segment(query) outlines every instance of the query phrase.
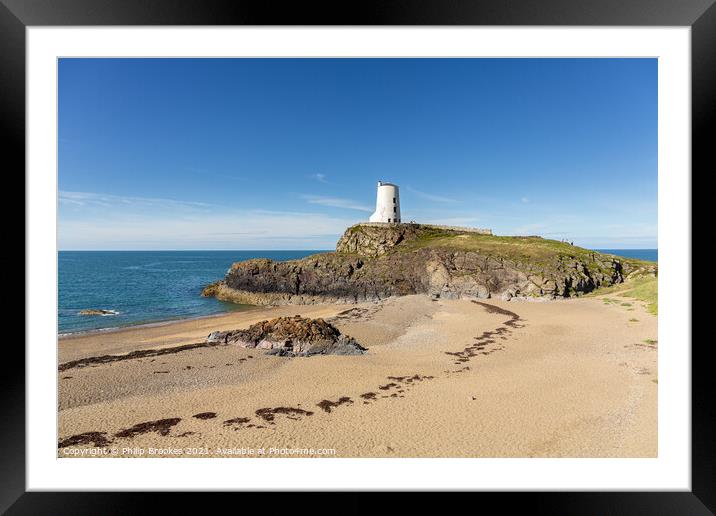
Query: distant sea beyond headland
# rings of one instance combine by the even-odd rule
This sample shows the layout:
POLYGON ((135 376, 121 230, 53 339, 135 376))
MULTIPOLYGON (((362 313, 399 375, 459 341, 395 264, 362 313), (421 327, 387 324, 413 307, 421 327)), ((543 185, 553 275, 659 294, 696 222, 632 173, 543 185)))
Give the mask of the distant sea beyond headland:
POLYGON ((607 254, 610 254, 623 257, 649 261, 658 262, 658 249, 595 249, 596 251, 607 254))
MULTIPOLYGON (((60 251, 58 260, 59 292, 58 328, 60 334, 90 331, 211 315, 233 310, 243 310, 248 306, 222 302, 212 297, 200 297, 203 287, 223 277, 232 263, 253 258, 268 258, 274 260, 291 260, 326 251, 316 250, 288 251, 60 251), (80 315, 80 311, 89 309, 107 310, 117 313, 110 315, 80 315)), ((644 260, 657 261, 658 253, 657 249, 596 249, 600 252, 644 260)))

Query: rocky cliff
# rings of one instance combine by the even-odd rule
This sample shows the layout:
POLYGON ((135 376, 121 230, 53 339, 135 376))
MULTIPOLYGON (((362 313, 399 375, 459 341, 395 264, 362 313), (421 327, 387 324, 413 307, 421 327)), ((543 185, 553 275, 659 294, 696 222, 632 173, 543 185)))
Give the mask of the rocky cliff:
POLYGON ((421 293, 444 298, 486 298, 496 296, 506 299, 514 297, 539 298, 569 297, 589 292, 596 288, 622 282, 631 277, 658 273, 655 263, 617 257, 538 237, 504 237, 488 234, 484 231, 413 224, 358 224, 347 229, 337 244, 337 252, 317 254, 298 260, 276 262, 266 259, 254 259, 233 264, 225 278, 205 288, 203 294, 229 301, 251 304, 308 304, 322 302, 350 303, 383 299, 387 297, 421 293))

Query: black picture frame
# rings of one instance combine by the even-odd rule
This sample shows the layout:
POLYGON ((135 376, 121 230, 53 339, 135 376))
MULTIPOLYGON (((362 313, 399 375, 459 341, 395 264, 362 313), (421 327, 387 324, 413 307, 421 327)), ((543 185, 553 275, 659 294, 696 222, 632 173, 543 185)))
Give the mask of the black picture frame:
MULTIPOLYGON (((420 1, 366 0, 359 2, 294 2, 279 6, 272 2, 215 0, 0 0, 0 120, 4 133, 6 174, 19 176, 25 165, 25 30, 27 26, 148 25, 542 25, 571 26, 691 26, 692 56, 692 176, 715 170, 711 138, 716 107, 716 0, 459 0, 424 0, 420 1)), ((479 496, 499 503, 502 510, 525 506, 535 513, 606 514, 713 514, 716 510, 715 404, 712 398, 714 380, 707 354, 711 341, 692 345, 692 488, 690 492, 488 493, 479 496)), ((192 507, 186 495, 177 493, 42 493, 25 491, 25 382, 24 353, 16 343, 6 342, 7 359, 17 366, 3 368, 1 398, 5 416, 0 428, 0 443, 4 444, 0 461, 0 512, 11 514, 135 514, 152 510, 147 498, 160 498, 164 513, 179 507, 182 514, 192 507), (7 351, 11 343, 17 349, 7 351)), ((356 498, 355 507, 364 503, 356 498)))

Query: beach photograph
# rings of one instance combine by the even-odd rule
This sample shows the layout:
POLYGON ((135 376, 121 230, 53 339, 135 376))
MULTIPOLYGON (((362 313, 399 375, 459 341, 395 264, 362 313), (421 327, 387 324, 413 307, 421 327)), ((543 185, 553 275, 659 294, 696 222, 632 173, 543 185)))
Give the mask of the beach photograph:
POLYGON ((57 458, 658 458, 658 59, 650 58, 60 58, 58 62, 57 335, 57 458))

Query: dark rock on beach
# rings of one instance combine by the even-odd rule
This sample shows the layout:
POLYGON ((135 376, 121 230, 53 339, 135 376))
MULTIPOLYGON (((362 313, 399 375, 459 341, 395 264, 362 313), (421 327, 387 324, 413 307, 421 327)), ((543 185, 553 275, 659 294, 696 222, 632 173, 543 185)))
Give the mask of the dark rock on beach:
POLYGON ((79 315, 96 315, 103 316, 112 315, 116 315, 119 313, 113 310, 101 309, 83 309, 78 312, 79 315))
POLYGON ((313 319, 298 316, 292 317, 281 317, 256 323, 247 329, 211 333, 207 339, 207 344, 217 344, 236 345, 247 348, 267 349, 267 353, 282 356, 306 356, 322 354, 347 355, 365 354, 366 349, 356 342, 353 338, 343 334, 336 328, 321 318, 313 319))

